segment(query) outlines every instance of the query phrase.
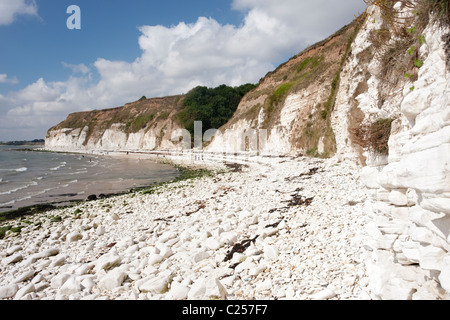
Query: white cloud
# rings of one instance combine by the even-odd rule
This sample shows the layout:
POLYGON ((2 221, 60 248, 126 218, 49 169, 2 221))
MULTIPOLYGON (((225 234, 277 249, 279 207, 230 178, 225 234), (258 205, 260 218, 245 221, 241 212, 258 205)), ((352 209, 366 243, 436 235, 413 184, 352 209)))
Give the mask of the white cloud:
POLYGON ((160 26, 141 26, 140 31, 139 44, 143 54, 131 63, 98 59, 94 65, 102 78, 97 89, 114 88, 114 93, 101 93, 140 96, 144 94, 148 96, 172 94, 185 92, 197 85, 215 86, 224 83, 231 85, 237 85, 247 82, 256 82, 269 71, 275 68, 277 63, 289 56, 296 54, 308 45, 323 39, 353 19, 355 14, 362 10, 364 4, 362 0, 324 0, 310 1, 288 0, 233 0, 233 8, 246 12, 245 18, 240 26, 222 25, 212 18, 200 17, 195 23, 187 24, 183 22, 170 27, 160 26))
POLYGON ((38 15, 37 10, 38 12, 37 5, 35 0, 0 0, 0 25, 8 25, 14 22, 15 18, 19 15, 27 15, 36 16, 38 15))
MULTIPOLYGON (((9 111, 1 122, 0 126, 20 121, 24 125, 33 126, 44 134, 47 129, 65 118, 68 113, 84 110, 119 106, 139 98, 143 95, 150 97, 184 93, 198 85, 215 86, 222 84, 239 85, 248 82, 255 83, 269 71, 273 70, 281 60, 296 54, 308 45, 321 40, 351 21, 358 12, 363 10, 364 4, 362 0, 321 0, 311 1, 289 0, 233 0, 233 8, 245 12, 245 18, 239 26, 219 24, 214 18, 199 17, 197 21, 189 24, 182 22, 172 26, 140 26, 139 45, 143 53, 132 62, 108 60, 100 57, 94 62, 92 70, 84 64, 75 65, 63 62, 64 67, 71 68, 74 74, 67 81, 47 83, 43 78, 21 90, 3 97, 3 110, 9 105, 9 111), (91 71, 99 74, 99 82, 92 82, 91 71)), ((0 0, 0 4, 11 2, 0 0)))
POLYGON ((58 86, 54 85, 52 86, 48 86, 43 78, 39 78, 36 82, 29 85, 25 88, 19 91, 12 94, 11 98, 19 102, 47 101, 51 101, 58 98, 59 93, 58 86))
POLYGON ((362 0, 317 0, 313 1, 303 0, 283 0, 279 1, 267 0, 234 0, 232 4, 233 8, 237 10, 241 10, 260 11, 269 14, 279 21, 283 21, 300 38, 310 41, 316 42, 329 35, 353 19, 355 15, 363 12, 366 6, 362 0))
POLYGON ((8 74, 0 74, 0 85, 1 83, 8 84, 17 84, 18 82, 17 78, 16 77, 10 78, 6 75, 8 74))
POLYGON ((89 67, 88 67, 84 64, 80 64, 76 65, 67 63, 66 62, 62 62, 62 65, 67 68, 71 69, 73 73, 80 73, 84 75, 89 73, 91 71, 89 67))
POLYGON ((23 89, 0 97, 0 140, 18 140, 34 138, 44 138, 47 129, 63 120, 70 112, 86 110, 96 108, 91 103, 96 100, 86 91, 86 86, 89 81, 89 77, 71 77, 67 81, 61 82, 47 82, 41 78, 23 89))

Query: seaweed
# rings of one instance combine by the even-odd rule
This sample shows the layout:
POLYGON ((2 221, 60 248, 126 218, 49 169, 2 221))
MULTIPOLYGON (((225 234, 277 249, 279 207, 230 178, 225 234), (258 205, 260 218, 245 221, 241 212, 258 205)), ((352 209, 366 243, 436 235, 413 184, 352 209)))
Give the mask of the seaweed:
POLYGON ((55 206, 51 204, 37 204, 39 205, 34 205, 20 208, 18 209, 0 213, 0 216, 1 220, 10 220, 29 215, 32 215, 38 213, 43 213, 52 210, 56 209, 56 206, 55 206))
POLYGON ((231 260, 235 252, 240 253, 241 253, 245 251, 250 245, 252 242, 254 243, 257 237, 256 235, 253 239, 247 239, 233 245, 233 246, 228 252, 225 257, 223 261, 225 262, 231 260))

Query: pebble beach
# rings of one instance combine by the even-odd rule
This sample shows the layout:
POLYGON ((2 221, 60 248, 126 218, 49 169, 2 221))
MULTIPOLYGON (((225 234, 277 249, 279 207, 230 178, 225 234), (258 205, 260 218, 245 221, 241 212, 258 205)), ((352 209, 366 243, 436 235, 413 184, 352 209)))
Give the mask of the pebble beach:
MULTIPOLYGON (((161 185, 148 192, 138 191, 105 199, 81 202, 73 206, 0 222, 0 227, 7 229, 0 243, 0 299, 29 300, 246 300, 254 299, 271 300, 317 300, 332 299, 337 300, 370 299, 365 263, 368 254, 364 248, 368 200, 367 192, 359 180, 359 169, 356 164, 335 159, 319 159, 303 157, 282 157, 250 162, 244 165, 226 166, 220 163, 208 163, 202 164, 216 173, 210 175, 161 185)), ((178 164, 189 166, 186 162, 178 164)))

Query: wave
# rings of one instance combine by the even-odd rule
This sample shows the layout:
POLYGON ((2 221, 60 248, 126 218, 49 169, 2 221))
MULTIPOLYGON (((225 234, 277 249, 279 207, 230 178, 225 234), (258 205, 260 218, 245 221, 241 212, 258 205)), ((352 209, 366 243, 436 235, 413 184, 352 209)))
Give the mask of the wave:
POLYGON ((26 185, 13 189, 9 190, 5 192, 0 193, 0 195, 9 195, 18 191, 21 190, 28 188, 28 187, 38 185, 38 183, 34 181, 32 181, 32 182, 26 185))
POLYGON ((60 162, 60 165, 57 166, 53 168, 51 168, 48 170, 54 171, 58 170, 63 167, 65 167, 67 163, 65 162, 60 162))
POLYGON ((12 205, 17 201, 15 200, 10 201, 5 203, 0 203, 0 207, 4 207, 12 205))
POLYGON ((28 200, 32 198, 32 195, 28 195, 28 196, 18 199, 14 200, 17 202, 20 202, 26 200, 28 200))
POLYGON ((8 168, 10 169, 0 169, 0 171, 5 172, 12 171, 19 172, 23 172, 28 170, 28 168, 26 167, 22 167, 20 168, 14 169, 8 168))
POLYGON ((61 187, 54 187, 52 188, 47 188, 37 192, 33 193, 26 197, 18 200, 16 201, 20 201, 30 199, 39 195, 45 194, 46 193, 50 191, 59 189, 61 187))
POLYGON ((79 170, 75 172, 71 172, 67 173, 67 175, 71 175, 84 174, 88 173, 88 170, 86 169, 82 169, 80 170, 79 170))
POLYGON ((93 160, 89 162, 88 166, 91 167, 91 168, 96 166, 100 164, 100 161, 98 160, 93 160))
MULTIPOLYGON (((12 205, 12 204, 31 199, 57 189, 65 188, 69 187, 70 184, 76 183, 79 181, 77 180, 73 180, 68 182, 67 183, 56 187, 46 188, 42 190, 33 193, 29 193, 25 196, 21 198, 13 200, 9 202, 0 204, 0 206, 12 205)), ((13 193, 32 185, 37 185, 37 183, 32 183, 32 184, 18 188, 14 189, 4 193, 0 193, 0 195, 9 194, 13 193)))

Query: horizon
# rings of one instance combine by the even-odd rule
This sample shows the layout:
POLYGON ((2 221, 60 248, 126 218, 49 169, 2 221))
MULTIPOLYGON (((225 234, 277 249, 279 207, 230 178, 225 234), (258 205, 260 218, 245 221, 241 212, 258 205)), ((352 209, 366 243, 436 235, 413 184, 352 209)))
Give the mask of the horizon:
POLYGON ((175 0, 163 2, 140 0, 124 1, 116 0, 110 1, 64 0, 57 3, 47 0, 0 0, 0 34, 5 50, 1 53, 0 66, 0 141, 27 141, 44 138, 48 129, 64 120, 69 113, 117 107, 136 100, 143 96, 152 98, 183 94, 197 86, 215 87, 221 84, 237 86, 247 83, 256 83, 269 72, 310 45, 324 39, 351 21, 366 8, 363 0, 345 0, 338 3, 332 0, 321 0, 313 2, 293 0, 241 0, 187 1, 175 0), (80 10, 79 18, 66 9, 75 4, 80 10), (75 20, 79 20, 79 29, 68 28, 75 20))

